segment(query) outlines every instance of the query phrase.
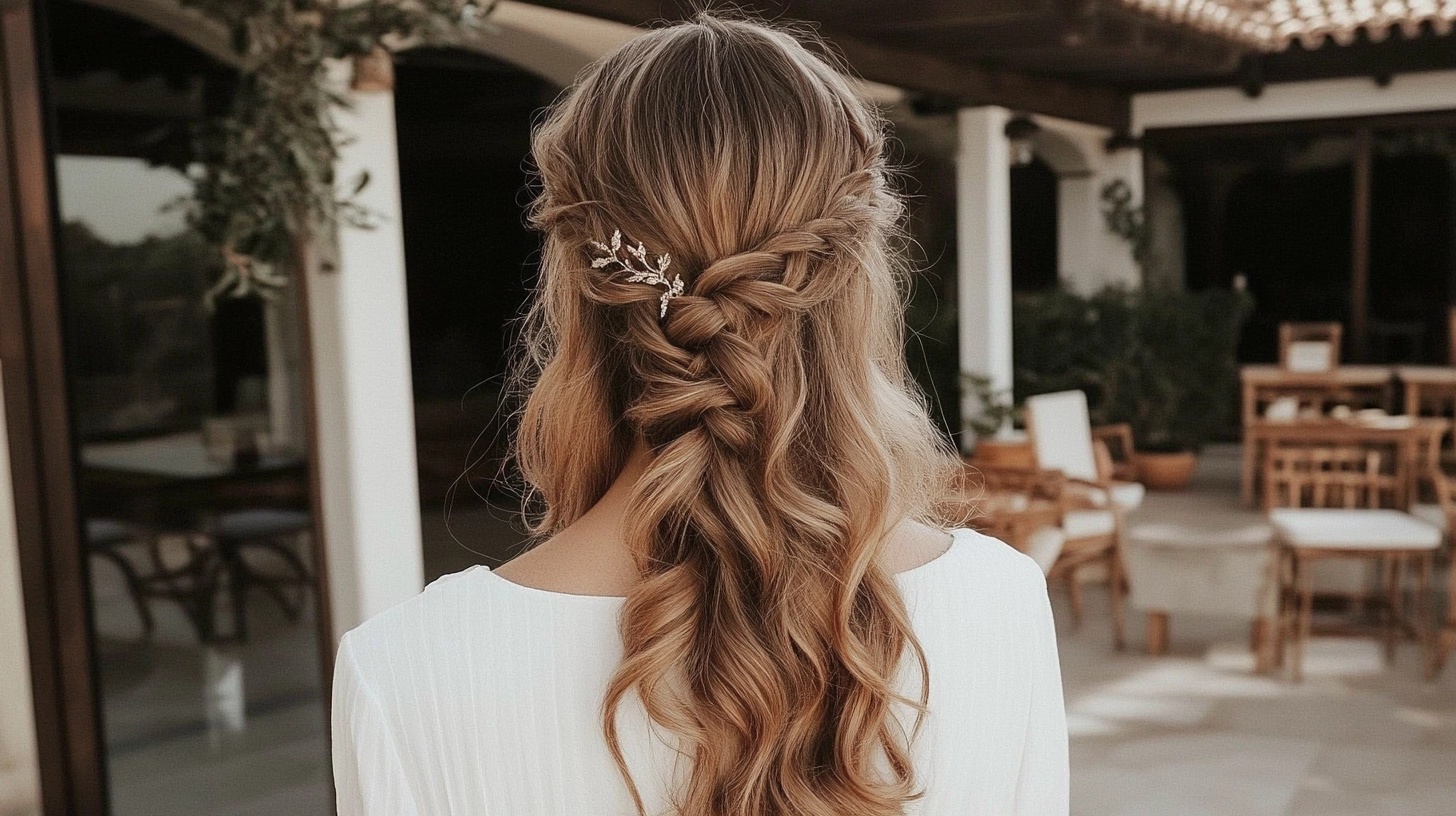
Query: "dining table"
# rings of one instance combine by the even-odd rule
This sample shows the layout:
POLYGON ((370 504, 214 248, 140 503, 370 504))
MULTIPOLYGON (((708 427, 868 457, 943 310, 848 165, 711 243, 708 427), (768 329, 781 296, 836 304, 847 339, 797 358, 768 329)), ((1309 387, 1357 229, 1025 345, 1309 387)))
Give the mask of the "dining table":
POLYGON ((84 504, 88 517, 110 517, 145 531, 152 563, 142 581, 152 596, 170 598, 183 605, 204 644, 221 640, 210 607, 213 593, 220 588, 217 570, 227 570, 233 557, 212 533, 217 521, 229 512, 264 507, 308 508, 308 462, 300 450, 261 451, 256 457, 240 459, 210 454, 200 430, 186 430, 123 440, 82 443, 80 457, 84 504), (161 550, 163 538, 184 543, 182 554, 165 559, 161 550))

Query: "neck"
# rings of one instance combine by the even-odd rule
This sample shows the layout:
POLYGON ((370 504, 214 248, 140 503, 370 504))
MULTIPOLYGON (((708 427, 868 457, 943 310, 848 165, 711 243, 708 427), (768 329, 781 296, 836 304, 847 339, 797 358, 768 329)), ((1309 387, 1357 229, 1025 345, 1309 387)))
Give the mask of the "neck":
POLYGON ((621 541, 617 533, 629 510, 628 502, 632 491, 652 461, 652 453, 639 438, 628 454, 628 458, 610 486, 593 507, 578 520, 578 526, 583 524, 598 534, 611 530, 610 541, 621 541))

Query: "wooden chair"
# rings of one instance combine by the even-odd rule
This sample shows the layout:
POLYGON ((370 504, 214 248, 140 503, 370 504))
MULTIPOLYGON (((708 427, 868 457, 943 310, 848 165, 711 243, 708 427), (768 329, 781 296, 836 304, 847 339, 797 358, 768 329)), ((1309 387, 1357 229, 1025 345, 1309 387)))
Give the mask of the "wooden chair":
POLYGON ((1026 468, 969 466, 965 475, 976 509, 969 522, 970 526, 1007 543, 1030 556, 1048 573, 1054 566, 1065 545, 1065 535, 1061 529, 1065 480, 1060 472, 1026 468))
POLYGON ((1081 573, 1090 566, 1105 569, 1113 621, 1114 645, 1120 650, 1124 645, 1124 604, 1127 587, 1122 554, 1123 514, 1140 506, 1145 491, 1140 483, 1115 481, 1107 464, 1111 458, 1105 447, 1093 437, 1086 397, 1082 391, 1067 391, 1028 397, 1025 407, 1027 426, 1038 468, 1063 472, 1065 482, 1062 529, 1067 538, 1061 555, 1049 574, 1049 580, 1064 580, 1075 621, 1082 622, 1081 573))
POLYGON ((1456 529, 1456 477, 1446 472, 1441 466, 1439 460, 1429 463, 1426 480, 1435 496, 1439 518, 1422 517, 1440 526, 1444 533, 1447 545, 1448 589, 1448 601, 1445 621, 1440 633, 1433 639, 1431 659, 1428 668, 1428 678, 1433 679, 1441 673, 1450 653, 1456 650, 1456 564, 1452 563, 1450 543, 1452 539, 1452 531, 1456 529))
POLYGON ((1327 371, 1340 365, 1340 354, 1343 326, 1336 322, 1286 322, 1279 325, 1280 366, 1286 369, 1298 371, 1327 371))
POLYGON ((1408 514, 1390 508, 1399 501, 1402 483, 1385 451, 1355 447, 1302 447, 1276 446, 1270 450, 1266 466, 1266 507, 1277 543, 1277 617, 1271 655, 1260 664, 1283 663, 1286 651, 1292 651, 1291 668, 1294 680, 1301 680, 1304 648, 1311 634, 1316 564, 1338 558, 1372 562, 1378 567, 1383 605, 1386 660, 1393 659, 1397 636, 1408 627, 1427 652, 1428 666, 1433 665, 1427 621, 1430 613, 1430 584, 1434 556, 1443 537, 1437 528, 1408 514), (1404 579, 1409 567, 1416 570, 1415 610, 1410 622, 1403 619, 1404 579))
POLYGON ((155 620, 148 603, 149 595, 147 583, 132 560, 123 550, 129 546, 144 547, 151 534, 142 528, 119 519, 107 517, 85 518, 83 530, 89 553, 109 561, 116 566, 122 577, 129 595, 136 609, 145 637, 150 638, 155 630, 155 620))
POLYGON ((250 590, 257 587, 273 598, 290 622, 298 622, 309 594, 315 583, 312 571, 308 565, 311 527, 311 517, 309 511, 283 506, 234 510, 217 516, 209 532, 224 563, 233 616, 233 637, 242 642, 248 638, 247 613, 250 590))
POLYGON ((1132 427, 1127 422, 1094 426, 1091 428, 1093 438, 1108 454, 1106 464, 1111 480, 1125 482, 1137 482, 1138 473, 1134 457, 1135 451, 1132 427))

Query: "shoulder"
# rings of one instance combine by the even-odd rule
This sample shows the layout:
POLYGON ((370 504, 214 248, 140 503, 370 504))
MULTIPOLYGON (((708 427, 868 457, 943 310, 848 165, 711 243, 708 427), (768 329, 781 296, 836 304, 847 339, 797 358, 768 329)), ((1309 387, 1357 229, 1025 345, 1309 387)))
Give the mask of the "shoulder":
POLYGON ((1045 575, 1032 558, 995 538, 973 530, 961 528, 952 531, 954 541, 943 569, 927 571, 926 580, 921 584, 936 600, 928 603, 933 617, 944 617, 963 626, 974 620, 976 627, 1019 628, 1047 613, 1049 604, 1045 575))
POLYGON ((432 647, 444 636, 458 631, 468 618, 472 602, 478 600, 476 581, 484 567, 472 567, 462 571, 441 576, 430 582, 421 592, 374 615, 342 635, 335 671, 351 671, 363 676, 378 677, 403 661, 416 662, 428 655, 432 647))
POLYGON ((1033 595, 1046 596, 1045 576, 1040 567, 1030 556, 993 537, 968 528, 959 528, 951 532, 956 538, 954 546, 960 557, 966 574, 974 578, 978 584, 1003 585, 1029 592, 1033 595))

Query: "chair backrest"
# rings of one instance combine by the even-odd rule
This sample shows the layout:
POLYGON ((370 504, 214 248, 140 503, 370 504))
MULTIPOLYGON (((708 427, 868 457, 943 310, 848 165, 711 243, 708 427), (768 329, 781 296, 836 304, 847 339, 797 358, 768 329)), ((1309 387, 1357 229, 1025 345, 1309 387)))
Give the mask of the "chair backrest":
POLYGON ((1399 501, 1401 481, 1394 468, 1394 457, 1385 449, 1363 446, 1292 446, 1276 445, 1269 450, 1266 460, 1264 502, 1265 510, 1281 507, 1368 509, 1395 506, 1399 501))
POLYGON ((1031 396, 1025 402, 1025 417, 1038 468, 1045 470, 1058 470, 1069 478, 1099 482, 1099 473, 1085 392, 1074 390, 1031 396))
POLYGON ((1342 324, 1335 322, 1320 322, 1314 323, 1286 322, 1280 324, 1280 363, 1283 368, 1295 371, 1324 371, 1337 367, 1340 363, 1340 350, 1342 334, 1342 324))
MULTIPOLYGON (((1420 436, 1416 446, 1416 460, 1414 464, 1417 483, 1432 482, 1434 475, 1441 474, 1442 452, 1446 438, 1451 432, 1451 428, 1445 424, 1431 423, 1420 436)), ((1414 501, 1421 497, 1413 497, 1414 501)))
POLYGON ((1436 500, 1446 520, 1446 530, 1451 531, 1456 531, 1456 476, 1447 473, 1437 464, 1431 467, 1426 476, 1435 495, 1436 500))
POLYGON ((1062 472, 1029 468, 973 466, 967 469, 965 476, 970 489, 980 491, 984 494, 1018 494, 1033 498, 1060 500, 1063 491, 1064 477, 1062 472))

